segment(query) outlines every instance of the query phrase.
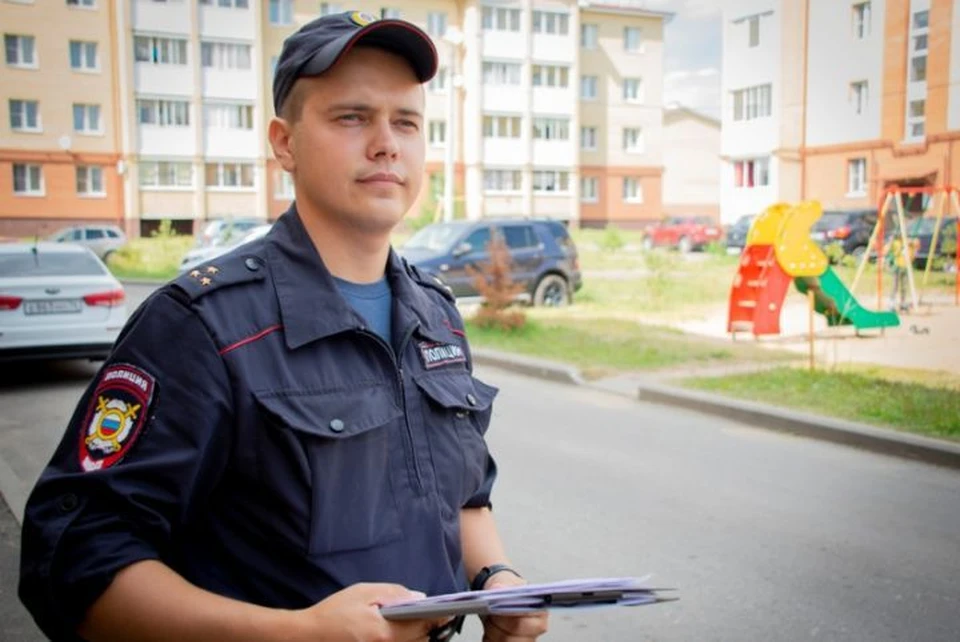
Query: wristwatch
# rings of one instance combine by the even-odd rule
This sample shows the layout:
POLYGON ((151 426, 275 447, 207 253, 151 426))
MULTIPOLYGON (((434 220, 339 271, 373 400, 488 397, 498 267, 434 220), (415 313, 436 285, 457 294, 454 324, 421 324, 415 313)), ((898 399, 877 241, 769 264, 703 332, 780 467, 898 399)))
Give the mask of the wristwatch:
POLYGON ((474 578, 470 586, 470 590, 475 591, 479 591, 483 589, 489 578, 495 574, 502 572, 509 572, 522 579, 522 575, 511 567, 505 564, 495 564, 482 568, 474 578))

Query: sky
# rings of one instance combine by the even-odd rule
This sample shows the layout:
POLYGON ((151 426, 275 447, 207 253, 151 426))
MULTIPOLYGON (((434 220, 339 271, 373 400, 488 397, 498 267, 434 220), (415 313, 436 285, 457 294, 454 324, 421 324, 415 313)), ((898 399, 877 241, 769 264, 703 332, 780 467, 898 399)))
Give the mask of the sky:
POLYGON ((676 102, 719 119, 721 105, 720 82, 721 56, 721 0, 646 0, 649 9, 672 11, 676 16, 666 25, 665 38, 664 81, 664 104, 676 102))

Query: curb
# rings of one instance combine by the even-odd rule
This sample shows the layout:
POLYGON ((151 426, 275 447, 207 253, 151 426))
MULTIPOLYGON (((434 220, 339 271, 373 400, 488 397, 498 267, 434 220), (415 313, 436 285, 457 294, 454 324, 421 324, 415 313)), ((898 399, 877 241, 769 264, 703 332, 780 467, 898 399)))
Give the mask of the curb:
POLYGON ((860 449, 871 452, 960 470, 960 445, 928 437, 807 413, 789 410, 769 405, 738 400, 710 393, 689 390, 674 386, 651 383, 637 383, 630 392, 596 382, 586 382, 576 368, 555 362, 486 349, 473 349, 473 359, 476 364, 493 366, 520 374, 566 384, 579 385, 644 402, 667 405, 739 422, 759 428, 796 435, 860 449))

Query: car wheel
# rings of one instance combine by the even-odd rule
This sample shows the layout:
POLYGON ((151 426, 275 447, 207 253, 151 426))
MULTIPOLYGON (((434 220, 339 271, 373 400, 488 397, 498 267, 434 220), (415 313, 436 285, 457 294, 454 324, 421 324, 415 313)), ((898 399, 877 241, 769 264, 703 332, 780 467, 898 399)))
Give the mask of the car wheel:
POLYGON ((678 244, 678 248, 680 252, 686 254, 691 252, 693 248, 692 241, 687 237, 685 236, 680 239, 678 244))
POLYGON ((110 258, 114 253, 113 249, 109 251, 105 252, 101 260, 102 260, 104 264, 109 266, 109 260, 110 258))
POLYGON ((866 246, 859 246, 854 248, 851 254, 859 263, 865 254, 867 250, 866 246))
POLYGON ((566 280, 561 276, 554 274, 548 274, 539 281, 534 292, 533 302, 535 306, 554 307, 561 307, 570 304, 570 296, 569 287, 566 280))

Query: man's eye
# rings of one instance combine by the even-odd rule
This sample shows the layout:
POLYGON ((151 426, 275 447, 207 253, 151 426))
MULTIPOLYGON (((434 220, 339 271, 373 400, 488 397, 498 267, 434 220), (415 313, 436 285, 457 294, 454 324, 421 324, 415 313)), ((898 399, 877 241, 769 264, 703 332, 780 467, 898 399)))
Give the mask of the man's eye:
POLYGON ((346 114, 339 117, 338 120, 345 122, 359 122, 363 119, 360 114, 346 114))
POLYGON ((402 127, 416 130, 419 126, 417 122, 410 120, 401 120, 397 123, 402 127))

